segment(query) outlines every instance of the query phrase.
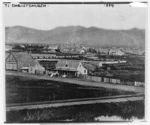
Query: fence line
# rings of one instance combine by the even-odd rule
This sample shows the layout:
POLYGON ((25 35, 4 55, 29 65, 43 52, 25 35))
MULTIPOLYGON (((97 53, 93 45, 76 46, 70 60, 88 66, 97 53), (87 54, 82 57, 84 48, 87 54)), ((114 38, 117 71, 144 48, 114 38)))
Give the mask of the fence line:
POLYGON ((144 86, 144 82, 139 82, 137 81, 133 82, 127 81, 123 81, 119 79, 104 77, 91 76, 87 75, 87 76, 81 78, 91 81, 98 82, 110 83, 114 84, 118 84, 130 85, 135 86, 144 86))

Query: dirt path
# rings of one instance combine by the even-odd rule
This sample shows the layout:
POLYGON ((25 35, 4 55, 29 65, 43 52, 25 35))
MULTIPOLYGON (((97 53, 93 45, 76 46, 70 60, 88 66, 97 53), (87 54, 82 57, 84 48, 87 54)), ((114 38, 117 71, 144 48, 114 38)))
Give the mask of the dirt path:
POLYGON ((6 71, 6 75, 11 75, 20 76, 32 78, 39 79, 54 81, 67 83, 74 84, 82 85, 86 86, 101 87, 113 89, 117 89, 125 91, 130 91, 138 93, 143 93, 144 95, 145 90, 144 92, 144 87, 140 87, 125 85, 112 84, 108 83, 100 82, 86 81, 81 79, 67 78, 54 77, 44 76, 32 74, 19 72, 11 71, 6 71))
POLYGON ((28 104, 24 104, 20 105, 22 104, 16 105, 18 104, 9 106, 6 107, 6 111, 21 110, 26 109, 30 109, 45 108, 58 107, 65 106, 80 105, 90 104, 103 103, 121 102, 131 101, 144 100, 144 96, 143 95, 139 96, 141 95, 136 96, 135 94, 135 96, 131 96, 131 97, 125 95, 123 98, 123 96, 119 97, 116 98, 115 96, 110 98, 106 97, 108 98, 99 98, 99 99, 97 98, 93 99, 95 98, 91 99, 78 99, 77 101, 77 99, 73 101, 74 100, 69 101, 71 100, 65 100, 67 101, 61 100, 63 101, 58 101, 51 103, 53 102, 34 103, 28 104))

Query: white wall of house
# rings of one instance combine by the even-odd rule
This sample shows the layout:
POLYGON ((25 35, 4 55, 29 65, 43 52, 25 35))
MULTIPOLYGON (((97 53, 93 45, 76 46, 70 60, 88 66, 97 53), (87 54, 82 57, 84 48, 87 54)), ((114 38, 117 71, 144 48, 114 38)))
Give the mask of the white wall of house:
POLYGON ((29 66, 29 73, 31 73, 35 74, 36 72, 40 72, 41 75, 45 70, 45 68, 38 63, 34 66, 29 66))
POLYGON ((80 53, 81 54, 85 54, 85 50, 81 50, 80 53))
POLYGON ((8 56, 7 55, 6 62, 6 66, 5 64, 6 68, 5 66, 6 70, 18 70, 18 66, 17 62, 13 56, 12 54, 8 56))
POLYGON ((88 72, 86 68, 84 68, 81 62, 80 62, 77 68, 78 74, 87 75, 87 71, 88 72))
POLYGON ((35 74, 35 68, 32 66, 30 66, 29 69, 29 73, 35 74))
POLYGON ((34 68, 37 70, 45 71, 45 68, 38 63, 37 63, 34 68))
POLYGON ((125 55, 124 52, 123 52, 119 50, 110 50, 109 52, 109 56, 110 55, 122 56, 125 55))
POLYGON ((116 50, 116 55, 123 56, 124 54, 122 51, 118 50, 117 52, 116 50))

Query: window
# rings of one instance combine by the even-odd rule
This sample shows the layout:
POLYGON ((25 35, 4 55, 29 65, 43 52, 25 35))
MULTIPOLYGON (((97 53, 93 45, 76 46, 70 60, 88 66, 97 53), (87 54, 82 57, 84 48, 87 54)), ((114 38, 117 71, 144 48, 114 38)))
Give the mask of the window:
POLYGON ((68 64, 66 64, 66 67, 68 67, 68 64))
POLYGON ((84 73, 86 73, 86 70, 84 70, 84 73))

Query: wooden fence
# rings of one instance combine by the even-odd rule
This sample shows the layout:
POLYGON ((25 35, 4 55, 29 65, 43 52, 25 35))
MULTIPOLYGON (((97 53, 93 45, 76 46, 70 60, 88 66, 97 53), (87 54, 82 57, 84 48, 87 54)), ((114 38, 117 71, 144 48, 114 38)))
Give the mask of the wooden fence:
POLYGON ((81 78, 83 78, 90 81, 99 82, 109 83, 116 84, 130 85, 133 86, 143 86, 146 84, 143 82, 139 82, 135 81, 135 82, 126 81, 122 81, 119 79, 104 77, 91 76, 87 75, 87 76, 81 78))

